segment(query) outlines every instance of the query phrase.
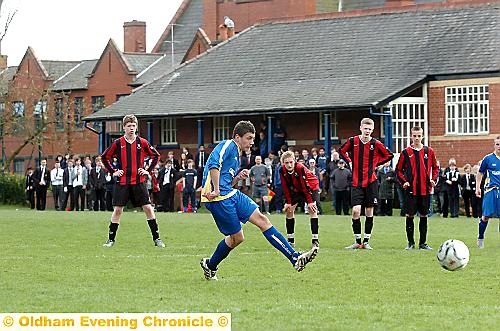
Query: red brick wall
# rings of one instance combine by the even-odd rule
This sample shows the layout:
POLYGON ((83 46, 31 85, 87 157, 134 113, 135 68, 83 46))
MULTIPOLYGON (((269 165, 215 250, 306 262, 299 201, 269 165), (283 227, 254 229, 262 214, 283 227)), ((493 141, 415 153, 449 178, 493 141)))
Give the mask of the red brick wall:
POLYGON ((191 47, 188 51, 186 55, 185 54, 184 62, 192 59, 208 50, 209 46, 204 42, 197 36, 194 42, 191 47))
POLYGON ((294 17, 298 16, 311 15, 316 13, 316 1, 306 0, 268 0, 244 2, 239 2, 232 0, 222 0, 218 1, 212 0, 204 0, 203 28, 211 40, 215 40, 217 35, 217 27, 223 23, 223 16, 229 16, 235 23, 235 31, 239 32, 251 26, 260 20, 281 17, 294 17))

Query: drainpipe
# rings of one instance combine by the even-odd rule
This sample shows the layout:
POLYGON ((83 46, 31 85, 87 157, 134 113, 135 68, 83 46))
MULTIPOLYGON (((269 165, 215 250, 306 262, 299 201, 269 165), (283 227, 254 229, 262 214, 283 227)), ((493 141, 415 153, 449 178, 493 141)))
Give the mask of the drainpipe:
POLYGON ((84 127, 94 133, 98 135, 99 135, 98 146, 99 150, 99 154, 101 154, 104 152, 105 148, 106 139, 105 138, 105 122, 101 122, 101 126, 102 128, 101 132, 98 131, 93 128, 94 127, 89 126, 89 122, 85 122, 85 123, 84 127))
POLYGON ((384 116, 384 124, 385 140, 385 144, 392 152, 392 114, 390 108, 383 108, 382 112, 377 112, 372 108, 370 108, 370 115, 377 116, 384 116))

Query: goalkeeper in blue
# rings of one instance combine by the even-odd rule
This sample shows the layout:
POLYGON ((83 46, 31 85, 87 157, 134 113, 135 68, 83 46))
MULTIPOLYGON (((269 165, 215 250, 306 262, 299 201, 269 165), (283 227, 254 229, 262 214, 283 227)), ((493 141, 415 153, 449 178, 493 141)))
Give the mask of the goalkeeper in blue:
POLYGON ((250 170, 244 169, 238 173, 242 151, 249 150, 253 144, 255 136, 255 127, 250 121, 240 121, 235 125, 231 139, 220 142, 211 153, 204 168, 202 184, 202 201, 211 213, 219 230, 225 237, 220 241, 211 257, 202 259, 200 263, 202 269, 207 280, 217 280, 217 272, 219 264, 226 258, 233 249, 243 242, 244 236, 241 224, 245 224, 248 221, 258 227, 266 239, 272 246, 283 254, 297 271, 302 271, 308 263, 312 261, 316 256, 318 248, 314 247, 309 251, 302 253, 296 252, 283 235, 270 223, 269 219, 260 212, 258 206, 251 198, 234 188, 235 184, 240 180, 248 178, 250 170))
POLYGON ((482 216, 479 221, 477 246, 480 248, 484 248, 484 235, 490 218, 495 217, 500 217, 500 136, 497 136, 494 140, 494 152, 486 155, 481 162, 481 164, 476 179, 476 196, 481 198, 481 184, 483 176, 487 176, 484 189, 484 194, 482 208, 482 216))

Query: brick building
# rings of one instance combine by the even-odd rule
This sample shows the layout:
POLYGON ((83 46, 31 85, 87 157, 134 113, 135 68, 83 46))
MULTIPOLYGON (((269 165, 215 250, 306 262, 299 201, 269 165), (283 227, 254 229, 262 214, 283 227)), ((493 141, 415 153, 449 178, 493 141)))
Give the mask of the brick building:
POLYGON ((475 163, 486 153, 492 150, 492 140, 500 131, 500 123, 496 119, 500 104, 499 8, 498 1, 478 1, 437 3, 317 15, 259 23, 242 31, 233 38, 218 45, 121 101, 87 117, 92 121, 119 118, 132 111, 145 123, 150 122, 148 134, 160 149, 211 144, 228 137, 233 124, 242 118, 267 122, 272 134, 275 118, 280 118, 288 132, 288 143, 299 148, 342 143, 349 136, 358 132, 360 118, 370 116, 376 120, 376 134, 397 152, 409 143, 409 129, 414 125, 422 125, 429 144, 437 150, 438 158, 445 161, 453 155, 461 166, 466 162, 475 163), (324 139, 327 129, 331 139, 324 139))
MULTIPOLYGON (((194 149, 201 143, 209 145, 227 136, 232 125, 241 118, 249 118, 255 122, 266 121, 271 129, 279 116, 288 131, 288 144, 307 147, 341 143, 343 139, 357 131, 359 118, 384 111, 384 116, 370 115, 380 119, 376 134, 385 139, 385 131, 393 132, 393 139, 388 139, 397 151, 407 143, 409 122, 424 125, 431 144, 441 151, 440 158, 457 157, 460 163, 471 155, 456 146, 467 137, 467 145, 480 155, 489 150, 488 141, 497 130, 492 112, 498 108, 498 65, 492 45, 499 38, 491 24, 499 23, 487 16, 485 26, 467 26, 464 21, 464 4, 479 5, 488 2, 477 0, 292 0, 184 0, 150 54, 145 53, 145 23, 134 21, 124 23, 124 51, 119 50, 111 39, 98 59, 78 61, 45 61, 37 58, 33 49, 29 48, 19 67, 8 67, 0 72, 4 108, 21 115, 24 123, 50 122, 40 141, 23 148, 10 169, 23 174, 28 165, 36 165, 39 154, 53 159, 57 154, 76 153, 95 155, 121 132, 119 121, 124 111, 136 113, 140 119, 140 131, 163 153, 183 147, 194 149), (460 133, 459 120, 451 120, 452 115, 461 111, 463 105, 445 103, 459 89, 449 90, 454 86, 470 86, 479 91, 472 98, 488 98, 487 115, 472 120, 483 123, 480 131, 460 133), (454 11, 457 27, 440 28, 431 21, 421 22, 416 19, 428 11, 431 18, 442 16, 441 7, 454 11), (218 30, 225 15, 235 20, 236 36, 224 43, 218 30), (398 70, 383 73, 385 88, 377 94, 375 84, 381 73, 370 69, 370 65, 378 66, 398 64, 398 70), (347 78, 355 77, 355 85, 328 79, 337 71, 347 78), (447 40, 446 47, 439 47, 439 37, 461 32, 456 40, 447 40), (309 83, 317 89, 305 95, 301 87, 289 82, 309 83), (447 53, 464 46, 446 65, 447 53), (427 24, 416 30, 409 30, 407 24, 427 24), (365 98, 345 96, 355 91, 359 95, 370 94, 365 98), (132 96, 112 105, 145 84, 132 96), (378 31, 390 33, 383 36, 369 33, 378 31), (362 18, 366 21, 359 28, 356 22, 362 18), (391 113, 393 121, 385 121, 387 113, 391 113), (332 139, 324 139, 326 127, 332 139), (432 59, 431 51, 436 51, 438 60, 432 59), (416 56, 423 51, 429 58, 416 56), (326 60, 339 66, 326 66, 326 60), (367 86, 368 90, 358 91, 360 86, 367 86), (327 22, 319 29, 318 22, 327 22), (390 30, 385 24, 395 24, 390 30), (111 105, 106 111, 96 111, 111 105), (336 93, 329 99, 330 90, 336 93), (81 119, 87 116, 87 125, 81 119), (297 90, 288 92, 293 85, 297 90)), ((20 143, 21 136, 12 134, 1 140, 4 160, 20 143)), ((451 20, 441 23, 455 25, 451 20)))

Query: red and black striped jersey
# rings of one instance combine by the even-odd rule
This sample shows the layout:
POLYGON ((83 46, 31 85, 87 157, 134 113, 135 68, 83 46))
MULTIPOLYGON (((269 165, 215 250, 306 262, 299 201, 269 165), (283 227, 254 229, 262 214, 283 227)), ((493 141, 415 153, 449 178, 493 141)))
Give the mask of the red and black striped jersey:
POLYGON ((312 190, 319 190, 319 181, 317 177, 308 169, 300 163, 295 163, 294 169, 292 173, 289 173, 284 165, 279 168, 279 172, 281 180, 282 186, 286 201, 288 204, 292 204, 292 194, 303 194, 305 197, 308 203, 314 202, 312 194, 312 190))
POLYGON ((120 170, 124 170, 124 175, 119 178, 117 183, 121 185, 132 185, 144 182, 146 180, 146 176, 140 176, 138 172, 139 167, 146 170, 153 169, 158 162, 159 154, 157 150, 149 144, 147 140, 138 136, 136 138, 131 144, 122 136, 114 141, 104 152, 101 156, 103 164, 110 173, 120 170), (150 159, 149 165, 146 169, 145 160, 149 157, 150 159), (117 164, 113 166, 113 158, 117 157, 117 164))
POLYGON ((421 196, 430 194, 432 187, 430 183, 431 178, 435 182, 437 181, 438 171, 437 162, 433 148, 425 146, 418 150, 411 146, 409 146, 401 152, 398 163, 396 167, 396 175, 402 186, 407 181, 410 185, 408 191, 415 196, 421 196))
POLYGON ((352 166, 352 187, 367 187, 373 182, 377 181, 376 171, 378 166, 391 160, 394 156, 392 152, 382 143, 378 140, 374 138, 364 144, 358 135, 354 137, 350 137, 340 148, 339 153, 342 158, 352 166))

